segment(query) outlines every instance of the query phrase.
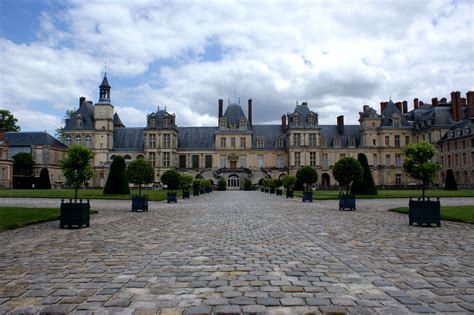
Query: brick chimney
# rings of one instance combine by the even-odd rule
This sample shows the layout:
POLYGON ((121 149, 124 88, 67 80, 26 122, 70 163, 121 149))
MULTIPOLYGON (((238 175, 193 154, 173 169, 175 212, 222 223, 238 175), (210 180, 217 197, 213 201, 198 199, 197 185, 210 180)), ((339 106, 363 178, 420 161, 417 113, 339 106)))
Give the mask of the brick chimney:
POLYGON ((407 102, 405 99, 402 103, 402 107, 403 107, 402 113, 404 114, 408 112, 407 102))
POLYGON ((447 103, 447 99, 444 97, 440 99, 439 104, 446 104, 447 103))
POLYGON ((79 106, 80 106, 85 102, 86 98, 82 96, 81 98, 80 96, 79 102, 79 106))
POLYGON ((468 112, 469 118, 474 118, 474 91, 470 91, 466 93, 467 104, 468 108, 468 112))
POLYGON ((381 114, 383 114, 383 112, 387 104, 387 102, 380 102, 381 114))
POLYGON ((460 93, 459 91, 453 92, 455 91, 451 92, 451 103, 452 111, 453 121, 457 121, 461 120, 461 106, 460 93))
POLYGON ((337 127, 338 131, 342 134, 344 133, 344 117, 345 116, 341 115, 337 117, 337 127))
POLYGON ((461 98, 460 101, 461 106, 467 106, 467 103, 466 98, 461 98))
POLYGON ((432 98, 431 102, 432 100, 432 106, 437 106, 438 104, 438 100, 435 96, 435 98, 432 98))
POLYGON ((418 98, 416 98, 413 100, 414 104, 414 109, 418 109, 419 105, 419 101, 418 98))
POLYGON ((218 101, 218 118, 221 118, 223 115, 223 101, 224 100, 220 99, 218 101))
POLYGON ((248 115, 249 127, 252 127, 252 99, 249 99, 248 102, 248 115))
POLYGON ((285 131, 286 129, 286 115, 282 115, 281 119, 282 131, 285 131))

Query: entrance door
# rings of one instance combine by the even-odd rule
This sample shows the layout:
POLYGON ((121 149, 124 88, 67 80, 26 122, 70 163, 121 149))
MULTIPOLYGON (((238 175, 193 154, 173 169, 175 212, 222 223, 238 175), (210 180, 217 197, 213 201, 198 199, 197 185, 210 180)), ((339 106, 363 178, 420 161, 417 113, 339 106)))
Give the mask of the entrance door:
POLYGON ((228 179, 228 185, 227 185, 229 189, 240 189, 240 180, 238 176, 236 175, 230 175, 228 179))
POLYGON ((230 161, 230 168, 237 168, 237 161, 230 161))

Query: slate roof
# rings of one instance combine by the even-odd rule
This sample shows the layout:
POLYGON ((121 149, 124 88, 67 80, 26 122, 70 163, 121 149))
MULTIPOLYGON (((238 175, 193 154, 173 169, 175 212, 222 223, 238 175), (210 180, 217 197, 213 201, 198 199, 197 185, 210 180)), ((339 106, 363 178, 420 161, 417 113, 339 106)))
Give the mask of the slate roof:
POLYGON ((288 128, 317 128, 318 126, 317 122, 318 116, 318 114, 310 110, 306 102, 296 106, 293 112, 293 113, 288 114, 288 117, 293 117, 297 113, 299 114, 300 118, 300 122, 298 126, 294 126, 290 120, 288 124, 288 128), (308 115, 311 113, 315 114, 314 115, 316 120, 315 125, 309 125, 307 119, 308 121, 308 115))
POLYGON ((110 88, 112 86, 110 86, 107 78, 107 74, 105 72, 103 80, 100 86, 98 87, 106 87, 110 88))
POLYGON ((165 128, 176 128, 176 123, 174 115, 169 113, 165 110, 162 110, 158 109, 157 111, 152 113, 147 116, 147 128, 157 129, 164 128, 164 119, 165 115, 167 115, 171 118, 173 118, 173 125, 165 128), (150 127, 150 120, 151 116, 156 118, 156 123, 155 127, 150 127))
POLYGON ((277 140, 279 137, 284 135, 281 125, 253 125, 253 140, 252 147, 257 148, 256 142, 258 137, 263 137, 264 143, 264 149, 272 149, 276 148, 277 140))
POLYGON ((240 118, 243 118, 247 120, 247 118, 245 115, 241 106, 237 104, 232 104, 227 107, 223 116, 227 119, 228 126, 229 125, 236 125, 238 126, 240 122, 240 118))
POLYGON ((114 129, 113 134, 113 150, 120 151, 144 151, 144 128, 121 128, 119 129, 114 129))
POLYGON ((64 129, 65 130, 69 131, 74 130, 94 130, 94 120, 93 122, 94 114, 94 106, 91 101, 84 101, 80 106, 76 113, 76 115, 80 114, 83 118, 84 119, 82 128, 78 128, 77 125, 77 121, 74 117, 70 119, 66 119, 66 123, 64 129))
POLYGON ((393 125, 392 120, 392 116, 396 113, 400 114, 401 117, 400 122, 400 126, 410 127, 411 125, 408 121, 407 119, 402 113, 398 107, 394 104, 392 100, 389 100, 389 101, 385 107, 384 111, 382 112, 383 118, 381 126, 390 127, 394 126, 393 125))
POLYGON ((178 135, 178 149, 199 150, 199 149, 206 150, 214 150, 214 135, 218 128, 216 127, 178 127, 179 134, 178 135))
POLYGON ((67 147, 55 138, 46 132, 6 132, 6 139, 10 147, 11 146, 21 146, 42 145, 48 145, 56 148, 67 149, 67 147))
POLYGON ((423 106, 415 110, 410 111, 408 114, 413 122, 413 126, 415 130, 421 130, 432 127, 437 126, 451 126, 453 123, 451 109, 451 105, 441 105, 433 106, 428 104, 424 104, 423 106))
POLYGON ((118 114, 116 112, 114 115, 114 123, 113 121, 114 127, 118 127, 121 128, 125 127, 125 126, 121 120, 118 114))
POLYGON ((470 119, 464 119, 464 120, 456 122, 453 125, 448 132, 446 132, 442 138, 441 137, 440 142, 446 141, 447 140, 460 138, 464 137, 471 136, 474 134, 474 124, 472 120, 470 119))
POLYGON ((344 125, 344 131, 342 134, 339 130, 337 125, 319 125, 320 131, 320 135, 324 138, 326 147, 333 147, 333 138, 340 138, 340 147, 344 147, 348 146, 348 140, 353 137, 356 141, 355 145, 358 146, 360 145, 360 136, 359 132, 361 127, 358 125, 344 125))

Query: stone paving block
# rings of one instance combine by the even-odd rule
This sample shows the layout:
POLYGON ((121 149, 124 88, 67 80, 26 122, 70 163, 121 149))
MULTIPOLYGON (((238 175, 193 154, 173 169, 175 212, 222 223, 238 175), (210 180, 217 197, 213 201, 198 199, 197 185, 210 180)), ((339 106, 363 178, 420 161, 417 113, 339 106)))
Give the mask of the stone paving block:
POLYGON ((76 308, 77 305, 71 304, 58 304, 54 305, 49 305, 41 309, 40 313, 39 314, 47 315, 56 314, 65 314, 69 313, 76 308))
POLYGON ((300 298, 281 298, 280 301, 282 306, 297 306, 304 305, 306 304, 304 300, 300 298))
POLYGON ((343 315, 348 314, 346 308, 339 306, 323 306, 318 308, 320 309, 320 310, 323 314, 324 315, 343 315))
POLYGON ((237 305, 252 305, 256 303, 256 299, 255 298, 251 298, 242 296, 243 297, 236 297, 229 300, 230 304, 237 305))
POLYGON ((280 300, 276 298, 264 297, 260 297, 262 298, 257 298, 257 303, 258 305, 273 306, 280 306, 280 300))
POLYGON ((243 307, 243 315, 263 315, 267 314, 265 306, 259 305, 248 305, 243 307))
POLYGON ((185 311, 185 315, 210 315, 212 312, 212 307, 210 306, 193 306, 195 307, 190 307, 185 311))
POLYGON ((215 315, 241 315, 240 307, 236 305, 226 305, 224 306, 217 306, 215 309, 215 315))
POLYGON ((324 306, 329 305, 331 304, 329 299, 315 298, 307 298, 306 301, 307 304, 311 306, 324 306))
POLYGON ((434 309, 431 308, 425 305, 421 304, 416 304, 414 305, 407 305, 407 306, 412 312, 419 313, 433 313, 435 312, 434 309))
POLYGON ((112 299, 103 304, 106 307, 127 307, 131 304, 131 300, 129 299, 112 299))
POLYGON ((65 297, 61 299, 60 303, 63 304, 80 304, 84 302, 87 298, 85 297, 75 296, 71 296, 73 297, 65 297))

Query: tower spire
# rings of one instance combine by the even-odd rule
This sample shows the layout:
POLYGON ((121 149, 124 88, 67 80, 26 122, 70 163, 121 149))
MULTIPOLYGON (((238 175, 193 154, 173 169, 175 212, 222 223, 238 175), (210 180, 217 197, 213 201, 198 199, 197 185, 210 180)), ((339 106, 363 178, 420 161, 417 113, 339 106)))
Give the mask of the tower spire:
POLYGON ((99 102, 109 102, 110 104, 110 97, 111 87, 108 82, 107 75, 106 71, 105 70, 103 80, 100 86, 99 87, 99 102))

